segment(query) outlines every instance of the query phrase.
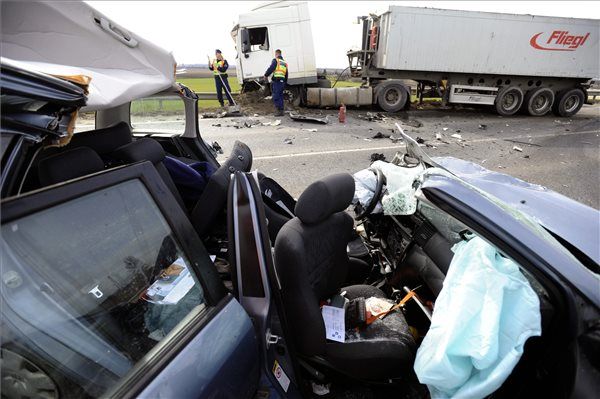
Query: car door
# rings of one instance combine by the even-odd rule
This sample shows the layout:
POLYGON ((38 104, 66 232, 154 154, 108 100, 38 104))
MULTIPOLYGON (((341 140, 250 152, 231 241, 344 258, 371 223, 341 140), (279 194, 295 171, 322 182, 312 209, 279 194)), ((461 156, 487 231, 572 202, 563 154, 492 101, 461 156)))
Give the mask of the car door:
POLYGON ((133 397, 252 397, 256 392, 259 376, 258 344, 250 319, 238 302, 225 289, 204 246, 151 163, 143 162, 70 181, 2 202, 1 274, 2 278, 2 397, 95 397, 100 396, 133 397))
POLYGON ((545 320, 542 311, 542 334, 543 344, 534 358, 526 356, 498 392, 499 397, 516 397, 518 393, 538 396, 567 397, 596 392, 600 387, 600 380, 590 376, 598 372, 593 360, 594 352, 584 349, 589 341, 597 332, 597 319, 599 298, 597 289, 598 279, 536 222, 496 199, 449 175, 432 173, 422 185, 423 200, 429 202, 466 225, 532 274, 547 292, 554 310, 551 320, 545 320))

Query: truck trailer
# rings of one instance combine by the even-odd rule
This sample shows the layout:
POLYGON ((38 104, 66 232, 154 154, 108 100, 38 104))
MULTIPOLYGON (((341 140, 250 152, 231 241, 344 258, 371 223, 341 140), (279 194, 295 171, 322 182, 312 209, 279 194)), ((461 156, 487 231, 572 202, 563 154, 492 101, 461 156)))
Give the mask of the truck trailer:
POLYGON ((243 33, 237 35, 238 67, 244 72, 237 77, 244 84, 261 77, 264 70, 254 74, 253 61, 260 58, 244 42, 243 29, 264 29, 265 41, 273 44, 267 60, 260 59, 263 70, 275 48, 281 47, 289 64, 289 90, 305 104, 311 106, 367 105, 376 104, 389 113, 409 108, 412 81, 420 100, 426 96, 441 97, 444 104, 471 104, 492 106, 499 115, 508 116, 521 111, 533 116, 540 116, 552 111, 561 116, 570 116, 577 113, 587 98, 588 81, 600 75, 599 20, 437 9, 393 6, 381 14, 359 17, 362 27, 361 49, 347 52, 351 76, 362 79, 361 88, 329 88, 317 77, 308 6, 305 2, 284 2, 270 3, 242 16, 234 31, 243 33), (279 13, 288 12, 285 21, 275 15, 279 13), (283 34, 280 24, 289 25, 283 34))

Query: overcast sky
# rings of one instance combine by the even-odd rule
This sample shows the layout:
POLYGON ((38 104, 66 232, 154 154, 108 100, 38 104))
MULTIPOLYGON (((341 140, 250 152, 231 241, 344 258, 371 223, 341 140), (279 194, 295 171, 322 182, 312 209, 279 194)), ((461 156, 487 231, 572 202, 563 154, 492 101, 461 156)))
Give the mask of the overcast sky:
MULTIPOLYGON (((230 34, 232 27, 236 24, 238 15, 248 11, 264 2, 258 1, 111 1, 88 1, 89 4, 119 24, 173 53, 178 63, 205 63, 207 54, 212 55, 218 47, 232 63, 235 58, 234 44, 230 34)), ((600 19, 600 8, 596 2, 554 1, 516 1, 512 2, 492 1, 342 1, 310 1, 309 6, 318 67, 334 67, 343 68, 347 66, 346 51, 353 47, 359 47, 361 38, 360 25, 356 25, 356 17, 385 9, 390 4, 463 10, 470 10, 553 16, 600 19)))

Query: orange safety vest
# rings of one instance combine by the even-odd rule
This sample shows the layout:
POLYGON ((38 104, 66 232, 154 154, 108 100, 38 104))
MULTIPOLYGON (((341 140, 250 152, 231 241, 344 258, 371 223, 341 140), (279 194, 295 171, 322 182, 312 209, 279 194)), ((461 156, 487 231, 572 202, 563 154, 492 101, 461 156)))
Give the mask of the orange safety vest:
POLYGON ((226 74, 228 72, 221 72, 217 69, 220 67, 223 67, 224 65, 224 60, 220 60, 214 59, 212 64, 213 68, 213 74, 216 75, 222 74, 226 74))
POLYGON ((287 70, 287 64, 284 60, 278 59, 276 59, 277 65, 273 73, 273 78, 285 79, 286 74, 287 70))

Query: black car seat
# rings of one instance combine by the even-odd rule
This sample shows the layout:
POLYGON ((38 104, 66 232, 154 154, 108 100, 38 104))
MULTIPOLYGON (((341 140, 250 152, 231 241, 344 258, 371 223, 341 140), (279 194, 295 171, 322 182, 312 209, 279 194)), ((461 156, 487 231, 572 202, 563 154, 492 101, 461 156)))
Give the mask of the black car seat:
POLYGON ((130 126, 125 122, 118 122, 116 124, 103 128, 74 134, 67 148, 87 147, 95 151, 102 158, 107 157, 111 152, 124 145, 131 143, 133 140, 130 126))
POLYGON ((55 184, 104 170, 104 163, 98 154, 92 149, 85 147, 78 147, 58 153, 57 153, 41 160, 38 164, 38 173, 40 184, 43 187, 55 184))
POLYGON ((415 343, 402 313, 394 312, 362 329, 357 333, 351 330, 349 339, 342 343, 326 340, 324 323, 321 315, 320 302, 344 291, 347 299, 375 297, 385 298, 385 294, 377 288, 369 285, 357 285, 343 287, 348 275, 350 262, 346 247, 353 234, 353 218, 344 211, 350 204, 354 194, 354 180, 350 174, 337 174, 325 178, 310 185, 299 198, 295 210, 296 216, 284 225, 277 236, 275 247, 275 266, 281 282, 284 307, 299 353, 308 359, 324 359, 331 367, 354 378, 364 380, 382 380, 406 375, 412 367, 416 349, 415 343))
POLYGON ((153 163, 159 174, 182 208, 186 210, 183 200, 176 186, 163 162, 166 156, 165 151, 159 143, 150 138, 141 138, 130 143, 123 145, 110 153, 110 158, 115 161, 127 164, 142 161, 149 161, 153 163))
POLYGON ((220 166, 210 178, 199 199, 191 212, 191 220, 194 227, 201 238, 204 239, 214 226, 214 222, 223 212, 225 208, 229 186, 231 179, 231 174, 237 171, 248 172, 251 168, 253 159, 251 150, 246 144, 236 140, 233 147, 231 155, 220 166))

